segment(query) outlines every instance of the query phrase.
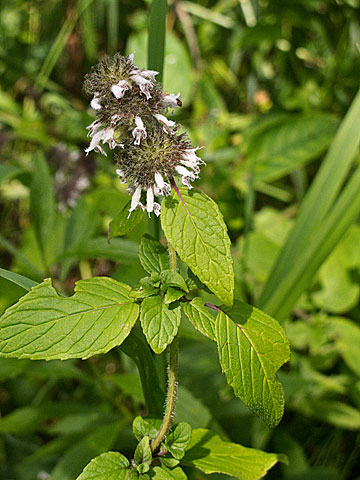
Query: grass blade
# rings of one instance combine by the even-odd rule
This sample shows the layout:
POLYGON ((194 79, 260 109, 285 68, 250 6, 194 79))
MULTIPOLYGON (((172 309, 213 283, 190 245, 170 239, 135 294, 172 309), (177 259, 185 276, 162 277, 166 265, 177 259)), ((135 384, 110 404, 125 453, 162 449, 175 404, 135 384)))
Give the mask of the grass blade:
POLYGON ((349 181, 328 217, 323 222, 321 226, 316 230, 316 234, 308 246, 299 257, 297 261, 279 283, 275 294, 269 300, 266 305, 267 310, 273 312, 280 319, 285 318, 290 314, 293 307, 303 291, 310 286, 318 269, 339 242, 341 238, 350 226, 356 219, 360 211, 360 167, 358 167, 355 173, 349 181))
POLYGON ((360 91, 359 91, 341 125, 316 177, 301 206, 296 223, 287 240, 270 274, 261 296, 258 301, 258 306, 274 316, 277 312, 269 307, 277 302, 278 286, 283 280, 288 275, 295 269, 301 255, 306 250, 308 245, 332 206, 339 191, 349 171, 360 140, 360 130, 358 122, 360 115, 360 91))
POLYGON ((149 31, 148 44, 148 68, 160 72, 156 79, 160 82, 162 82, 163 76, 164 54, 165 48, 165 30, 166 22, 167 0, 153 0, 151 6, 149 20, 149 31))
POLYGON ((86 9, 94 0, 78 0, 76 7, 72 10, 70 14, 66 19, 61 28, 59 33, 48 54, 36 79, 35 84, 38 88, 42 89, 45 88, 47 81, 67 42, 79 18, 86 9))

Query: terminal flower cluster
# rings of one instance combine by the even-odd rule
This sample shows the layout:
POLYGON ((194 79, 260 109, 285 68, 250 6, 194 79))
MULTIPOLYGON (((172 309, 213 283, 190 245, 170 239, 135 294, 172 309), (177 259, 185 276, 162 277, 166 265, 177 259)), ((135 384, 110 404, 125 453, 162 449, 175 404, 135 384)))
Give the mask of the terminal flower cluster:
POLYGON ((169 195, 175 177, 181 177, 182 183, 191 189, 191 183, 199 177, 200 167, 203 162, 196 154, 198 148, 193 148, 188 137, 173 120, 168 119, 167 115, 181 105, 180 94, 175 95, 164 92, 160 84, 155 78, 158 72, 139 68, 133 64, 134 54, 124 57, 118 53, 113 58, 106 57, 85 76, 84 89, 92 98, 90 104, 97 117, 87 128, 91 141, 85 152, 97 151, 105 155, 104 145, 115 151, 116 172, 125 184, 129 184, 128 191, 132 196, 129 214, 139 207, 151 214, 160 215, 160 205, 155 197, 169 195))

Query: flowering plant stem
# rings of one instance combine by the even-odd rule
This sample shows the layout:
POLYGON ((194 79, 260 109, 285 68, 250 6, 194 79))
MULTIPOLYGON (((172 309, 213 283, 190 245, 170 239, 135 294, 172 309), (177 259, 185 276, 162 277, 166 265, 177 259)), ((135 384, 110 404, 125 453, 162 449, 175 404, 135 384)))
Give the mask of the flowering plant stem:
MULTIPOLYGON (((175 411, 177 398, 178 376, 178 358, 179 348, 178 333, 167 349, 168 357, 168 383, 166 401, 165 411, 162 424, 159 431, 151 444, 151 449, 154 453, 158 448, 162 441, 171 428, 175 411)), ((170 269, 176 271, 176 253, 169 243, 168 247, 169 255, 169 261, 170 269)))

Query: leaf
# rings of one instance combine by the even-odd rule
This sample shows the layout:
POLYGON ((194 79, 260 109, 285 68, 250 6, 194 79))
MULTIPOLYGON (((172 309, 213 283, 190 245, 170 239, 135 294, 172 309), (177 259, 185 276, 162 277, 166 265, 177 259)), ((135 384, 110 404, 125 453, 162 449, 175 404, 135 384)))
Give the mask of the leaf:
POLYGON ((312 159, 317 157, 327 148, 337 130, 338 123, 337 119, 329 115, 311 113, 313 115, 288 116, 282 124, 274 126, 254 137, 250 145, 250 149, 247 157, 247 161, 241 164, 239 170, 238 174, 248 172, 250 162, 255 162, 255 182, 271 182, 304 165, 312 159))
POLYGON ((197 398, 195 398, 191 392, 183 386, 179 385, 178 388, 178 397, 176 406, 176 410, 174 418, 175 422, 180 422, 184 421, 188 422, 191 426, 193 428, 207 427, 212 417, 210 412, 208 408, 197 398))
POLYGON ((184 296, 184 291, 180 290, 176 289, 178 288, 169 287, 166 292, 164 299, 165 304, 170 304, 184 296))
MULTIPOLYGON (((147 411, 149 416, 162 417, 163 413, 163 406, 165 401, 165 397, 160 385, 154 357, 144 336, 141 331, 140 326, 136 324, 132 332, 121 345, 120 349, 135 362, 139 372, 142 387, 146 403, 147 411)), ((151 438, 151 435, 144 433, 139 440, 146 434, 151 438)))
POLYGON ((105 258, 131 265, 137 260, 137 250, 138 250, 136 242, 122 238, 115 238, 110 245, 105 237, 99 237, 90 239, 89 239, 67 250, 64 255, 67 257, 75 257, 79 259, 100 258, 98 257, 105 258))
MULTIPOLYGON (((74 444, 67 450, 55 467, 51 472, 51 480, 72 480, 75 478, 88 478, 81 475, 85 474, 81 472, 91 459, 96 456, 102 454, 112 447, 123 425, 122 423, 118 422, 116 423, 111 423, 97 428, 84 438, 74 444)), ((99 477, 103 479, 107 477, 99 477)), ((111 479, 115 477, 108 477, 111 479)))
POLYGON ((164 351, 166 347, 170 344, 177 333, 181 318, 181 313, 180 306, 174 306, 174 304, 168 306, 165 304, 160 296, 156 295, 144 299, 141 306, 141 314, 140 318, 143 331, 146 338, 153 351, 158 354, 164 351))
POLYGON ((169 257, 166 249, 162 246, 160 242, 156 240, 146 233, 142 238, 140 243, 139 250, 139 257, 141 264, 145 270, 149 273, 156 272, 160 274, 163 270, 169 269, 169 257))
POLYGON ((139 443, 136 448, 134 455, 134 460, 137 467, 138 472, 141 474, 145 473, 149 471, 152 460, 152 453, 148 436, 144 436, 139 443))
POLYGON ((360 377, 360 353, 359 349, 360 341, 360 327, 354 322, 345 318, 336 317, 338 318, 329 318, 330 334, 334 338, 337 349, 347 365, 354 372, 360 377))
POLYGON ((34 164, 34 170, 33 179, 31 187, 30 199, 31 205, 31 212, 37 238, 37 239, 46 263, 49 255, 48 250, 48 245, 50 241, 50 237, 54 226, 55 214, 55 199, 51 176, 45 159, 42 153, 39 153, 36 158, 34 164))
POLYGON ((128 202, 123 208, 115 217, 110 223, 109 226, 108 239, 110 240, 115 237, 125 235, 133 230, 139 224, 143 217, 143 213, 141 209, 137 209, 131 213, 129 217, 129 210, 131 202, 128 202))
POLYGON ((95 458, 86 466, 81 475, 77 477, 77 480, 129 480, 128 472, 129 462, 126 457, 118 452, 108 452, 102 454, 95 458))
MULTIPOLYGON (((304 267, 312 282, 315 270, 321 265, 321 257, 326 258, 326 250, 330 251, 336 244, 336 238, 327 239, 338 223, 347 224, 346 220, 339 222, 343 217, 347 216, 351 217, 351 210, 348 206, 354 204, 354 197, 346 204, 345 199, 351 196, 351 192, 342 193, 343 204, 335 200, 348 174, 357 151, 360 138, 360 131, 357 120, 360 112, 360 90, 356 96, 347 114, 343 120, 315 178, 302 203, 296 222, 283 247, 269 276, 258 302, 259 306, 271 314, 278 316, 285 303, 287 308, 282 312, 284 317, 293 306, 300 294, 309 286, 307 277, 302 282, 298 281, 304 276, 302 272, 294 272, 300 267, 304 267), (311 245, 318 241, 320 226, 324 232, 324 237, 319 239, 319 245, 311 245), (327 215, 332 216, 334 221, 325 219, 327 215), (287 300, 295 290, 294 298, 287 300), (294 276, 294 281, 290 281, 290 276, 294 276), (320 254, 313 253, 316 248, 320 254), (334 214, 334 206, 338 210, 334 214), (323 220, 327 220, 324 226, 323 220)), ((358 190, 358 185, 354 185, 354 191, 358 190)), ((345 227, 341 234, 346 232, 345 227)))
POLYGON ((135 437, 139 440, 146 436, 153 440, 156 436, 160 428, 162 423, 162 419, 147 418, 143 418, 139 416, 134 419, 132 427, 133 431, 135 437))
POLYGON ((0 166, 0 184, 5 181, 9 181, 23 171, 19 168, 15 166, 2 164, 0 166))
POLYGON ((159 72, 158 81, 162 82, 164 62, 165 42, 165 31, 167 7, 167 0, 152 0, 149 17, 149 22, 148 54, 148 68, 159 72))
POLYGON ((26 290, 32 290, 30 289, 38 284, 38 283, 28 278, 16 273, 0 268, 0 277, 4 278, 9 281, 18 285, 26 290))
POLYGON ((182 460, 182 464, 195 467, 207 474, 216 473, 223 473, 241 480, 256 480, 265 476, 268 470, 278 462, 279 458, 276 454, 271 454, 232 443, 223 441, 217 434, 205 429, 197 429, 193 431, 191 443, 186 452, 185 456, 182 460))
POLYGON ((192 434, 192 430, 190 425, 186 422, 182 422, 175 426, 175 428, 165 437, 165 441, 163 443, 166 449, 172 454, 175 459, 180 460, 185 455, 185 450, 189 444, 191 440, 192 434))
POLYGON ((205 304, 204 300, 200 297, 196 297, 189 303, 184 303, 183 308, 185 314, 190 321, 196 329, 206 336, 212 340, 216 340, 215 330, 216 326, 216 320, 215 316, 211 314, 205 304))
POLYGON ((77 282, 74 295, 68 298, 60 297, 53 288, 49 279, 36 286, 17 303, 8 309, 0 319, 0 330, 1 334, 0 349, 0 356, 9 357, 54 360, 52 359, 87 358, 98 353, 105 353, 115 346, 120 345, 128 335, 138 316, 139 308, 129 296, 130 287, 107 277, 96 277, 77 282))
POLYGON ((225 304, 231 306, 233 302, 234 279, 233 264, 230 249, 230 241, 224 221, 218 207, 214 201, 201 192, 190 192, 186 189, 179 188, 184 204, 175 192, 162 203, 161 216, 161 222, 166 238, 176 251, 180 257, 209 289, 225 304))
POLYGON ((187 478, 183 470, 179 467, 173 468, 171 469, 167 468, 164 464, 160 467, 156 466, 151 470, 152 476, 151 475, 152 480, 186 480, 187 478))
POLYGON ((181 275, 181 274, 173 270, 168 269, 161 272, 161 281, 163 285, 164 289, 166 289, 170 286, 177 287, 188 293, 189 291, 188 287, 184 279, 181 275))
POLYGON ((239 397, 249 409, 260 417, 271 427, 275 427, 281 420, 284 408, 284 395, 282 387, 276 376, 277 371, 289 358, 289 345, 282 327, 273 319, 260 310, 237 300, 236 306, 229 316, 222 312, 218 314, 216 325, 216 338, 218 345, 220 364, 229 384, 233 388, 235 395, 239 397))

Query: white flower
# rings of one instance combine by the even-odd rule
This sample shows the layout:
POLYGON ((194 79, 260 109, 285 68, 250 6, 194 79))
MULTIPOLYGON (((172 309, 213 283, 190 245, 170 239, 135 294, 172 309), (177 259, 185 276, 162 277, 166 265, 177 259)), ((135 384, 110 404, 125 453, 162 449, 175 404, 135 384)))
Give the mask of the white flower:
POLYGON ((154 203, 154 195, 153 188, 152 186, 147 189, 146 200, 146 208, 149 215, 150 217, 150 213, 153 211, 154 203))
POLYGON ((155 202, 154 202, 153 206, 153 210, 156 216, 158 217, 160 214, 161 209, 161 205, 159 203, 155 202))
POLYGON ((91 108, 93 108, 95 110, 100 110, 102 107, 99 101, 99 97, 100 98, 98 94, 95 94, 93 98, 90 103, 91 108))
POLYGON ((192 188, 192 186, 190 182, 194 181, 197 177, 191 172, 184 167, 179 165, 180 166, 176 166, 175 169, 178 174, 182 176, 182 183, 190 189, 192 188))
MULTIPOLYGON (((102 148, 100 145, 100 142, 104 143, 108 143, 111 150, 116 144, 113 137, 114 135, 114 129, 109 127, 104 128, 104 129, 97 131, 93 135, 89 147, 85 150, 86 154, 93 150, 97 151, 101 153, 106 156, 107 156, 106 152, 102 148)), ((96 129, 98 129, 98 125, 96 129)))
POLYGON ((177 108, 179 105, 178 100, 180 96, 180 91, 177 95, 171 94, 169 94, 165 95, 164 100, 165 107, 167 107, 173 109, 177 108))
POLYGON ((141 196, 142 188, 141 186, 138 186, 132 196, 131 202, 131 206, 129 210, 129 217, 131 213, 131 212, 135 210, 138 206, 142 206, 142 205, 140 201, 141 196))
POLYGON ((136 128, 134 128, 132 132, 132 136, 135 138, 134 143, 135 145, 139 145, 141 139, 145 139, 147 136, 146 128, 145 128, 143 123, 140 117, 136 116, 135 118, 136 128))
POLYGON ((116 84, 111 86, 111 91, 116 98, 122 98, 127 90, 130 88, 131 88, 129 84, 126 80, 121 80, 116 84))
POLYGON ((155 81, 155 76, 159 74, 160 73, 154 70, 142 70, 141 73, 142 76, 148 78, 149 78, 153 81, 155 81))
POLYGON ((151 81, 145 78, 135 70, 132 70, 130 77, 139 87, 141 92, 146 96, 147 100, 151 99, 151 95, 149 90, 151 89, 153 85, 152 85, 151 81))
POLYGON ((168 120, 164 115, 160 114, 154 114, 154 116, 159 122, 163 124, 163 128, 164 132, 169 134, 174 134, 174 131, 169 127, 173 127, 175 124, 175 122, 171 120, 168 120))
POLYGON ((163 176, 159 173, 155 173, 154 178, 155 176, 155 181, 157 189, 156 193, 158 194, 156 195, 169 195, 171 190, 171 186, 167 183, 164 181, 163 176))

